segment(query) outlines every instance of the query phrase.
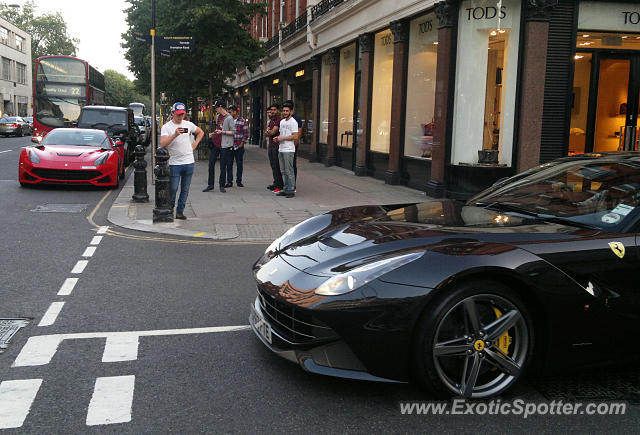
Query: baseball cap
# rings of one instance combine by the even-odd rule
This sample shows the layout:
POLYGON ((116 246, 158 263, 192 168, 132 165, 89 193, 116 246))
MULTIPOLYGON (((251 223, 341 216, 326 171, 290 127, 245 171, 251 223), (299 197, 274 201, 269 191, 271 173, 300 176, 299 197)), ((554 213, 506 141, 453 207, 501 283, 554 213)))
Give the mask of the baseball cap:
POLYGON ((223 107, 225 107, 226 106, 224 101, 218 100, 214 102, 214 108, 223 107))
POLYGON ((172 112, 175 114, 181 114, 186 113, 186 107, 184 103, 176 102, 172 107, 172 112))

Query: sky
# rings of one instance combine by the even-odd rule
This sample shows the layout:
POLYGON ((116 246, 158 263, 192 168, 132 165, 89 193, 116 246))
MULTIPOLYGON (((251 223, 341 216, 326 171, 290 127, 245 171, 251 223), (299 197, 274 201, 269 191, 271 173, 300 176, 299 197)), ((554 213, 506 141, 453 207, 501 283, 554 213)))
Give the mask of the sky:
MULTIPOLYGON (((124 51, 120 45, 122 41, 121 34, 127 31, 124 9, 130 5, 123 0, 35 0, 37 14, 48 12, 60 12, 66 21, 70 36, 80 39, 78 57, 85 60, 101 72, 111 69, 123 74, 133 81, 134 76, 128 69, 128 63, 124 57, 124 51)), ((24 0, 3 0, 7 3, 24 4, 24 0)))

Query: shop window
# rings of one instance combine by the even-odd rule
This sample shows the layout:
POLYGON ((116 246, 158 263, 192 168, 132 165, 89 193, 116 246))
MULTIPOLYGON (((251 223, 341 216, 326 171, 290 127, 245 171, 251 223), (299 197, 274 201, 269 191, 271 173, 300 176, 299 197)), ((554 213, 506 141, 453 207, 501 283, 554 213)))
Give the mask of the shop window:
POLYGON ((330 71, 329 58, 327 54, 322 56, 321 74, 320 95, 320 115, 319 138, 319 143, 327 143, 329 122, 329 98, 330 76, 330 71))
POLYGON ((407 88, 406 118, 405 141, 404 152, 405 156, 424 158, 430 158, 433 144, 434 116, 435 101, 438 31, 436 14, 430 14, 412 21, 410 27, 408 73, 407 88))
POLYGON ((573 88, 571 100, 571 114, 569 144, 569 155, 578 154, 585 152, 585 146, 587 126, 588 104, 591 79, 591 73, 592 53, 577 53, 574 57, 574 75, 573 88))
POLYGON ((337 133, 338 131, 338 145, 345 147, 352 147, 353 143, 353 132, 354 88, 356 64, 356 46, 354 42, 340 50, 339 79, 338 110, 337 133))
POLYGON ((586 48, 590 49, 603 48, 615 49, 634 50, 640 50, 640 35, 631 33, 611 33, 597 32, 583 31, 578 33, 576 45, 578 49, 582 49, 586 48))
POLYGON ((394 49, 393 44, 394 40, 391 30, 386 30, 375 34, 373 77, 371 129, 371 140, 370 147, 371 151, 389 153, 392 87, 393 73, 393 53, 394 49))
POLYGON ((462 164, 495 163, 511 166, 514 135, 515 111, 519 36, 520 32, 520 10, 521 2, 517 0, 503 0, 499 2, 484 0, 464 0, 460 6, 456 68, 455 94, 451 164, 462 164))

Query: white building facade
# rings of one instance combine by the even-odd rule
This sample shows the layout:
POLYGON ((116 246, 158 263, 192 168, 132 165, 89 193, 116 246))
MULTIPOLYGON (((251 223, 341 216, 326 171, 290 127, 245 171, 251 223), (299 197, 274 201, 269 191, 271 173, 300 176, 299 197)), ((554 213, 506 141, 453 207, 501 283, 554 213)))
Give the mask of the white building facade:
POLYGON ((32 116, 33 112, 32 62, 31 45, 31 35, 4 19, 0 17, 0 94, 2 101, 0 105, 0 113, 5 114, 23 116, 32 116))

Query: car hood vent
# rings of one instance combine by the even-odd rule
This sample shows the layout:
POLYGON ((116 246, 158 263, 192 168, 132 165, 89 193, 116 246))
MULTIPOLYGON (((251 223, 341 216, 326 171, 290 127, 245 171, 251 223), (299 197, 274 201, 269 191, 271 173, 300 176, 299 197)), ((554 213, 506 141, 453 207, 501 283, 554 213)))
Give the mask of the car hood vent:
POLYGON ((68 153, 64 153, 59 152, 55 153, 59 156, 70 157, 77 157, 82 155, 84 153, 74 153, 72 154, 68 153))

